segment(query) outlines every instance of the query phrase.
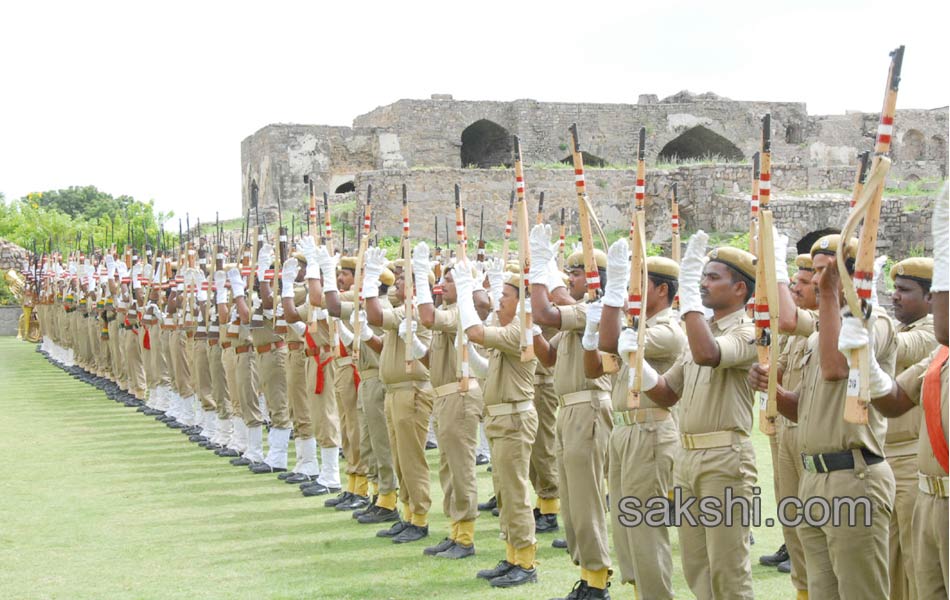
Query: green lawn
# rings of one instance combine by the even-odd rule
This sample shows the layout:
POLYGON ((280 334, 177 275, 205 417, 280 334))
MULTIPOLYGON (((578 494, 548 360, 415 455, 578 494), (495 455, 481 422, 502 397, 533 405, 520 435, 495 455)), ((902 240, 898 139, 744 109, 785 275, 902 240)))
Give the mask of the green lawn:
MULTIPOLYGON (((505 555, 493 516, 481 516, 476 533, 477 557, 456 562, 422 557, 423 542, 400 546, 374 537, 377 526, 359 526, 348 515, 322 507, 323 499, 303 498, 296 489, 268 475, 254 475, 188 442, 185 436, 108 399, 96 389, 79 382, 47 363, 31 344, 0 337, 0 376, 5 385, 0 400, 0 454, 4 458, 0 502, 0 596, 7 598, 469 598, 544 598, 566 594, 579 573, 564 552, 549 547, 553 534, 539 536, 539 584, 507 591, 493 590, 473 576, 478 569, 489 568, 505 555)), ((753 568, 757 598, 791 597, 794 593, 787 576, 757 565, 753 568)), ((428 453, 433 476, 433 506, 429 541, 434 544, 445 535, 447 522, 441 514, 441 492, 436 478, 437 452, 428 453)), ((781 542, 780 528, 756 530, 753 557, 774 551, 781 542)), ((760 475, 769 483, 771 468, 767 439, 756 433, 760 475)), ((679 597, 690 597, 682 576, 674 533, 675 588, 679 597)), ((491 474, 479 468, 479 487, 482 500, 491 495, 491 474)), ((763 487, 763 516, 775 512, 770 483, 763 487)), ((634 598, 630 587, 611 587, 613 598, 634 598)))

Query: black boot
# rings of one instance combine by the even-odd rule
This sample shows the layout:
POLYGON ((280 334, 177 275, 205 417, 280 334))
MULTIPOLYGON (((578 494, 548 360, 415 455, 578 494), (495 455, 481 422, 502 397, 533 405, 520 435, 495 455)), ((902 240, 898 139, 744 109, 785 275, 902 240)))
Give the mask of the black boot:
POLYGON ((537 583, 537 572, 536 568, 529 569, 525 569, 517 565, 515 565, 503 575, 489 580, 490 586, 495 587, 504 588, 513 587, 528 583, 537 583))
POLYGON ((479 503, 477 507, 479 511, 490 511, 497 507, 497 498, 493 495, 487 502, 483 503, 479 503))
POLYGON ((789 555, 785 544, 783 544, 773 555, 764 555, 759 557, 759 564, 767 566, 776 566, 785 561, 789 560, 789 555))
POLYGON ((516 566, 515 565, 504 560, 502 560, 492 569, 478 571, 476 575, 477 578, 490 580, 502 576, 516 566))
POLYGON ((539 508, 534 508, 534 515, 536 527, 536 533, 547 533, 559 530, 557 519, 557 514, 541 514, 539 508))

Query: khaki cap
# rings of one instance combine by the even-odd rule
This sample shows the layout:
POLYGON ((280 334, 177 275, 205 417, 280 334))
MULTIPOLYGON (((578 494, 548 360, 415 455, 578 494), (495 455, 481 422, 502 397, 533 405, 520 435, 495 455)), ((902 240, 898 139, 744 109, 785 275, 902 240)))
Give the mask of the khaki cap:
MULTIPOLYGON (((840 234, 831 234, 822 237, 815 241, 811 248, 810 253, 813 259, 816 254, 823 254, 836 255, 840 242, 840 234)), ((852 237, 848 242, 848 250, 846 258, 856 258, 858 246, 858 239, 852 237)))
POLYGON ((738 271, 753 281, 755 280, 755 256, 748 252, 737 248, 727 246, 723 246, 710 251, 707 255, 710 260, 722 263, 738 271))
POLYGON ((812 258, 810 254, 801 254, 796 257, 795 262, 796 267, 800 270, 805 270, 810 271, 814 270, 812 258))
MULTIPOLYGON (((578 251, 571 254, 565 262, 565 269, 571 269, 579 267, 584 268, 584 256, 583 251, 578 251)), ((597 268, 606 269, 607 265, 607 255, 601 250, 595 248, 593 251, 597 268)))
POLYGON ((932 281, 934 265, 934 259, 927 257, 911 257, 896 263, 891 267, 890 274, 891 279, 894 280, 898 277, 905 277, 928 281, 932 281))
POLYGON ((674 280, 678 280, 679 276, 679 266, 676 262, 669 258, 658 256, 651 256, 647 258, 647 269, 649 274, 656 276, 674 280))

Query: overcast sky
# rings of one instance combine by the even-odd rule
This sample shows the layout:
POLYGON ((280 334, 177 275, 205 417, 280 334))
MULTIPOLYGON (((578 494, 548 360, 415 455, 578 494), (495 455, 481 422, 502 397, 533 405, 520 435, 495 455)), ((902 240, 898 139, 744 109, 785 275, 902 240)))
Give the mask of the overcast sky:
POLYGON ((949 104, 950 80, 947 76, 947 0, 860 1, 856 0, 739 1, 535 2, 508 0, 367 3, 355 1, 185 2, 26 1, 0 2, 0 189, 10 200, 28 192, 91 184, 111 194, 156 200, 157 209, 208 219, 240 216, 240 141, 270 122, 351 125, 353 117, 401 98, 428 98, 431 93, 449 93, 460 99, 634 103, 641 92, 667 96, 680 90, 711 91, 736 100, 805 101, 810 115, 880 110, 890 49, 907 45, 898 108, 932 108, 949 104))

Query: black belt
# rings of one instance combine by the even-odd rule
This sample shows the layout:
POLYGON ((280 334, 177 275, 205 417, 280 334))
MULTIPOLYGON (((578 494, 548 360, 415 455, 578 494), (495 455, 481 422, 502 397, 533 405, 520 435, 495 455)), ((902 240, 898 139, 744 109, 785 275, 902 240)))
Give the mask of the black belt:
MULTIPOLYGON (((801 454, 804 470, 813 473, 825 473, 840 470, 850 470, 854 469, 854 457, 851 450, 839 452, 811 455, 801 454)), ((883 462, 884 458, 875 454, 865 448, 861 448, 861 453, 867 465, 872 465, 883 462)))

